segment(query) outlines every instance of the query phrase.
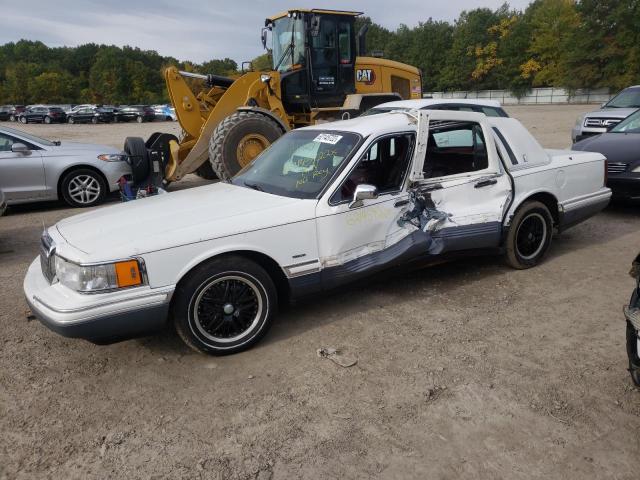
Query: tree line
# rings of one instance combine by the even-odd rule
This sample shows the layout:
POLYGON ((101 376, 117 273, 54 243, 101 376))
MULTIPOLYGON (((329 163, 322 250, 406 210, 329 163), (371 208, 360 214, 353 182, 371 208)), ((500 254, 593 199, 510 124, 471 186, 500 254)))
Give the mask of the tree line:
MULTIPOLYGON (((367 50, 382 52, 384 57, 417 66, 423 73, 423 90, 428 91, 507 89, 519 96, 533 87, 563 87, 569 89, 607 87, 617 90, 640 81, 640 0, 535 0, 523 11, 513 9, 506 3, 498 9, 479 8, 463 12, 453 23, 428 19, 414 27, 403 25, 394 30, 385 29, 367 17, 357 18, 357 28, 368 22, 367 50)), ((168 101, 162 72, 169 64, 193 72, 232 75, 239 73, 237 63, 229 58, 211 60, 202 64, 186 62, 136 48, 89 44, 73 47, 48 47, 41 42, 22 40, 0 46, 0 102, 18 104, 41 103, 78 103, 85 102, 111 104, 159 103, 168 101)), ((253 59, 254 68, 268 69, 270 63, 267 54, 253 59)))

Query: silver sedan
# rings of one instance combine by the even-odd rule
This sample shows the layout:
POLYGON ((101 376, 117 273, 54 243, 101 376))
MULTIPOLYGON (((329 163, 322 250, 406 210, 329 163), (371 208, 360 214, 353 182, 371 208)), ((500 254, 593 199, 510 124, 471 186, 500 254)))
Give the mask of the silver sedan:
POLYGON ((9 127, 0 127, 0 187, 8 205, 48 200, 62 199, 73 207, 88 207, 96 205, 103 201, 108 192, 119 189, 118 181, 122 176, 131 175, 131 169, 121 151, 115 148, 101 145, 50 141, 9 127))

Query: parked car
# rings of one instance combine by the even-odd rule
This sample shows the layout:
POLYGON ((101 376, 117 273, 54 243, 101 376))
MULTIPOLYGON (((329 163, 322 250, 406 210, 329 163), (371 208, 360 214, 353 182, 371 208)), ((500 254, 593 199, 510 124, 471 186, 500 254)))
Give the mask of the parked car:
POLYGON ((30 265, 24 281, 24 292, 33 314, 45 325, 62 335, 106 343, 142 335, 164 327, 171 318, 184 341, 194 349, 213 354, 235 353, 256 343, 268 329, 280 304, 296 297, 312 295, 393 266, 440 259, 452 253, 469 250, 502 252, 510 265, 521 270, 540 263, 551 243, 553 229, 564 230, 603 209, 612 194, 604 185, 605 158, 597 153, 544 150, 517 120, 469 112, 415 111, 377 115, 297 129, 285 134, 231 180, 113 206, 62 220, 43 234, 41 256, 30 265))
POLYGON ((363 115, 373 115, 388 112, 395 110, 423 109, 434 110, 444 110, 478 112, 493 117, 508 117, 508 115, 501 106, 500 102, 493 100, 471 99, 416 99, 414 100, 402 100, 383 103, 366 111, 363 115))
POLYGON ((115 119, 115 115, 111 110, 107 109, 92 107, 86 107, 70 112, 67 116, 67 122, 71 124, 78 123, 112 123, 115 119))
POLYGON ((610 100, 602 104, 601 109, 581 115, 577 118, 572 133, 572 142, 575 143, 588 137, 604 133, 610 128, 614 126, 636 111, 640 106, 640 85, 636 85, 623 90, 610 100))
POLYGON ((3 216, 6 211, 7 207, 7 204, 3 193, 1 189, 0 190, 0 216, 3 216))
POLYGON ((174 108, 170 105, 157 105, 153 107, 155 114, 155 118, 158 119, 170 121, 177 121, 177 116, 174 108))
POLYGON ((607 184, 611 189, 615 198, 630 200, 640 200, 640 109, 622 121, 610 128, 608 132, 600 135, 589 137, 578 142, 573 145, 573 150, 597 152, 602 154, 607 158, 608 170, 608 177, 607 184))
POLYGON ((44 123, 48 124, 53 123, 62 123, 66 122, 66 113, 60 107, 35 106, 28 109, 18 115, 18 120, 22 123, 44 123))
POLYGON ((10 111, 10 116, 9 120, 12 121, 18 121, 18 116, 26 110, 26 107, 23 105, 13 105, 10 111))
POLYGON ((0 106, 0 121, 9 121, 12 113, 13 107, 9 105, 2 105, 4 106, 0 106))
POLYGON ((96 205, 103 201, 108 192, 119 190, 118 180, 123 176, 132 174, 130 167, 121 151, 114 148, 100 145, 65 142, 53 142, 9 127, 0 127, 0 188, 4 193, 8 205, 39 201, 61 199, 73 207, 88 207, 96 205))
POLYGON ((117 116, 118 121, 124 121, 126 122, 134 120, 139 123, 151 121, 155 120, 155 112, 153 108, 149 106, 137 105, 133 105, 131 106, 127 106, 119 109, 117 116))

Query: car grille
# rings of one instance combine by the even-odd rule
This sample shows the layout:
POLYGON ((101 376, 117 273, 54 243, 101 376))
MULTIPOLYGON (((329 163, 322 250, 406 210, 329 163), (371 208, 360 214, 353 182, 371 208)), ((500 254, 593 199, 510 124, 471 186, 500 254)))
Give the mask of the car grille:
POLYGON ((597 118, 587 117, 583 126, 593 128, 607 128, 611 126, 615 125, 621 121, 621 119, 613 118, 597 118))
POLYGON ((608 174, 609 173, 616 174, 618 173, 622 173, 626 171, 628 166, 627 164, 619 162, 608 162, 607 167, 608 174))
POLYGON ((55 244, 45 230, 41 238, 40 253, 40 260, 42 272, 49 283, 52 283, 55 276, 55 244))

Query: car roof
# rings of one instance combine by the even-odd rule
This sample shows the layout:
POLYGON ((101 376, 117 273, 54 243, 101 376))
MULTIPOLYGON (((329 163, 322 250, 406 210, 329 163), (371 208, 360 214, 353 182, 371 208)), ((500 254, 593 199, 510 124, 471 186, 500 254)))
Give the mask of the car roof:
POLYGON ((412 108, 421 109, 429 106, 446 104, 469 105, 483 106, 500 108, 501 106, 500 102, 496 100, 480 99, 422 99, 402 100, 382 103, 372 108, 377 108, 382 107, 386 108, 390 107, 403 108, 412 108))

